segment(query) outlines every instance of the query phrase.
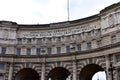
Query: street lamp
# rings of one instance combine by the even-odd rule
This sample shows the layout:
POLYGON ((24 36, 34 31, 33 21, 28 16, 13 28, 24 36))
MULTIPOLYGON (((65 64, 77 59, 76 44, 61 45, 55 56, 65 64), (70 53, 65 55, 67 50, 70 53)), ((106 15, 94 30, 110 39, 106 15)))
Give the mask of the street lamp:
POLYGON ((114 68, 110 62, 110 66, 108 70, 110 72, 112 80, 114 80, 113 75, 113 71, 115 70, 115 66, 114 68))

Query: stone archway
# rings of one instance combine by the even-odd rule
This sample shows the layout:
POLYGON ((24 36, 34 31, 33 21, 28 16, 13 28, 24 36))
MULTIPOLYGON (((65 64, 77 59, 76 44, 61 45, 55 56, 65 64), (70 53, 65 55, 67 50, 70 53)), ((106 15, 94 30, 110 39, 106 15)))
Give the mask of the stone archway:
POLYGON ((39 74, 34 70, 30 68, 25 68, 21 70, 16 74, 15 79, 16 80, 39 80, 39 74))
POLYGON ((66 69, 62 67, 57 67, 53 69, 49 72, 47 80, 65 80, 69 77, 67 76, 70 76, 70 72, 66 69))
POLYGON ((80 77, 80 80, 92 80, 93 75, 98 72, 100 71, 104 71, 104 69, 100 66, 96 64, 90 64, 86 66, 80 71, 79 79, 80 77))

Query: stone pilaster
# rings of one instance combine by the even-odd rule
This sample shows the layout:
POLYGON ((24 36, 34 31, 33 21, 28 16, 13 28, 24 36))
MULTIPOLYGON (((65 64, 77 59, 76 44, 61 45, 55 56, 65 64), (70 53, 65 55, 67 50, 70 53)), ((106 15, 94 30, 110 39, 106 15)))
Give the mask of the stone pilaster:
POLYGON ((105 56, 106 62, 106 74, 107 80, 111 80, 111 76, 109 71, 108 70, 110 66, 110 60, 108 55, 105 56))
POLYGON ((13 68, 13 63, 10 63, 9 70, 8 80, 12 80, 13 68))
POLYGON ((45 80, 45 63, 42 63, 42 67, 41 71, 42 69, 41 74, 41 80, 45 80))
POLYGON ((71 80, 77 80, 77 70, 76 61, 73 61, 73 79, 71 80))

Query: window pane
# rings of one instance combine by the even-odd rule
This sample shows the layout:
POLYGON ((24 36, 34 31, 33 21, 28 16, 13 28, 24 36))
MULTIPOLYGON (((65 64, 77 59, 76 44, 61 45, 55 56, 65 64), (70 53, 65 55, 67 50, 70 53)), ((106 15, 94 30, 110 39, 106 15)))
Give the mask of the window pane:
POLYGON ((115 35, 111 37, 111 43, 116 43, 116 36, 115 35))
POLYGON ((30 55, 31 53, 31 49, 29 48, 27 48, 27 55, 30 55))
POLYGON ((4 64, 0 63, 0 69, 4 69, 4 64))
POLYGON ((51 54, 52 50, 51 48, 47 48, 48 55, 49 54, 51 54))
POLYGON ((2 55, 4 55, 6 54, 6 48, 4 47, 2 47, 2 53, 1 51, 2 55))
POLYGON ((21 48, 17 48, 17 55, 20 55, 21 53, 21 48))
POLYGON ((61 52, 61 47, 57 47, 57 54, 60 54, 61 52))
POLYGON ((87 48, 90 49, 92 48, 91 42, 87 43, 87 48))
POLYGON ((116 55, 116 58, 117 62, 120 62, 120 55, 116 55))
POLYGON ((66 46, 66 52, 69 53, 70 51, 70 46, 66 46))
POLYGON ((98 42, 97 40, 97 46, 100 47, 102 46, 102 43, 100 39, 98 42))
POLYGON ((36 48, 36 54, 39 55, 40 55, 41 49, 40 48, 36 48))
POLYGON ((79 51, 81 51, 81 44, 77 45, 78 52, 79 51))

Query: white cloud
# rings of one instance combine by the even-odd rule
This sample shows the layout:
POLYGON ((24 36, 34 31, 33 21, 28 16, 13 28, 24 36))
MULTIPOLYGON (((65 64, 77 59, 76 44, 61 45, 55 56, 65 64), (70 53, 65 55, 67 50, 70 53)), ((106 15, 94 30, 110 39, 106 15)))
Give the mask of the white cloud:
MULTIPOLYGON (((0 0, 0 20, 5 20, 14 21, 18 23, 30 24, 45 23, 51 23, 56 22, 67 21, 67 0, 0 0)), ((110 5, 114 3, 120 1, 118 0, 87 0, 69 0, 70 2, 70 18, 71 20, 78 19, 92 15, 99 13, 99 11, 105 7, 110 5)))

